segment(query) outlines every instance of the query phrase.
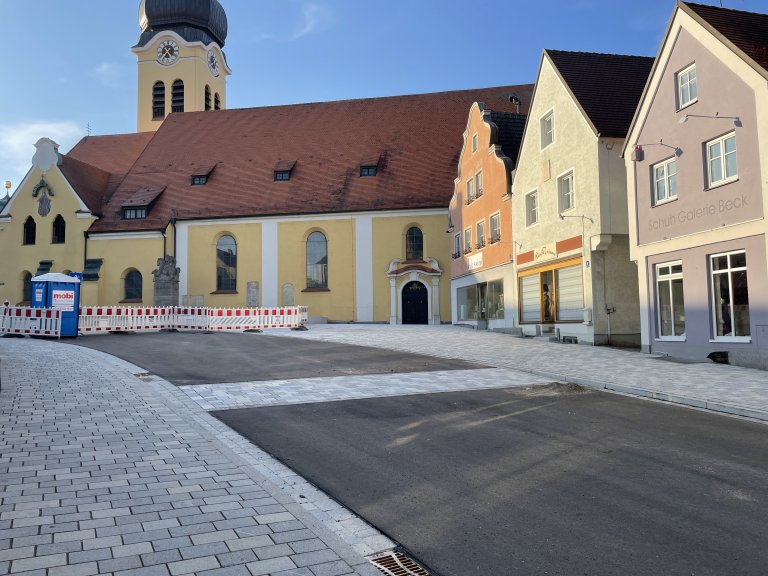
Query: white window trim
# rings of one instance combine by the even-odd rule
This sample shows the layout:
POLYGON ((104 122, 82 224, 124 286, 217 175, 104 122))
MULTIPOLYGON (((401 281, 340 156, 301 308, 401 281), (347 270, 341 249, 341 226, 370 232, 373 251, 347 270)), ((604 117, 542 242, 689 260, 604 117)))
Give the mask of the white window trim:
POLYGON ((483 193, 483 173, 482 169, 476 172, 474 176, 475 185, 474 183, 475 198, 479 198, 483 193), (478 189, 477 183, 478 185, 478 175, 479 176, 481 185, 478 189))
POLYGON ((466 193, 467 199, 467 203, 471 203, 477 198, 474 189, 474 176, 466 181, 465 186, 466 193))
POLYGON ((462 234, 457 232, 454 236, 454 247, 453 245, 454 250, 458 247, 458 251, 453 251, 455 252, 453 253, 459 255, 462 253, 462 237, 461 239, 462 234))
POLYGON ((534 189, 525 194, 524 199, 524 220, 526 228, 530 228, 536 226, 539 222, 539 214, 540 208, 538 198, 538 189, 534 189), (528 207, 528 197, 532 195, 536 195, 536 221, 529 223, 528 220, 528 216, 529 212, 528 207))
POLYGON ((736 146, 735 152, 737 156, 737 172, 734 176, 726 177, 713 183, 711 173, 710 146, 719 142, 721 143, 721 166, 723 175, 725 176, 725 140, 736 136, 736 132, 732 131, 721 136, 705 142, 706 169, 708 186, 707 189, 712 189, 739 180, 738 169, 738 143, 736 146))
POLYGON ((478 133, 476 132, 472 135, 471 144, 471 149, 473 153, 477 151, 478 149, 478 133))
MULTIPOLYGON (((660 296, 658 288, 659 280, 658 270, 662 267, 669 266, 683 265, 682 260, 671 261, 655 264, 653 268, 654 274, 655 301, 656 313, 656 330, 657 335, 653 340, 662 342, 673 341, 683 342, 687 340, 687 336, 684 335, 680 336, 665 336, 661 335, 660 296)), ((684 280, 684 271, 678 274, 670 274, 663 279, 667 280, 672 280, 678 277, 684 280)), ((674 318, 673 320, 673 330, 674 328, 674 318)))
MULTIPOLYGON (((475 228, 476 242, 480 242, 480 237, 478 231, 479 226, 482 225, 483 233, 483 241, 487 247, 487 245, 486 224, 485 218, 482 219, 475 222, 475 228)), ((481 250, 486 246, 477 247, 476 245, 476 249, 481 250)))
POLYGON ((574 168, 570 168, 556 177, 557 193, 557 209, 559 214, 569 212, 575 210, 576 204, 575 177, 575 173, 574 168), (562 200, 561 187, 561 181, 570 174, 571 177, 572 207, 565 210, 562 209, 561 200, 562 200))
MULTIPOLYGON (((695 62, 690 65, 682 69, 675 74, 676 93, 677 103, 677 110, 679 111, 690 106, 698 101, 698 96, 689 100, 688 102, 684 103, 682 102, 680 77, 696 67, 696 63, 695 62)), ((698 72, 696 77, 697 95, 698 93, 698 72)))
POLYGON ((499 210, 489 216, 489 239, 489 243, 494 243, 490 241, 492 237, 493 231, 493 227, 491 224, 493 218, 498 216, 499 227, 498 225, 499 235, 499 239, 496 243, 500 242, 501 236, 501 214, 499 210))
MULTIPOLYGON (((651 166, 651 177, 653 184, 653 201, 652 206, 657 206, 678 200, 677 192, 674 197, 669 195, 669 174, 668 165, 674 162, 676 167, 676 155, 669 158, 656 163, 651 166), (656 168, 660 166, 664 166, 665 172, 665 182, 667 189, 667 198, 660 200, 658 198, 658 193, 656 175, 656 168)), ((676 170, 675 177, 678 175, 676 170)))
POLYGON ((462 247, 465 254, 472 251, 473 248, 472 243, 472 229, 473 228, 469 227, 464 229, 463 234, 463 245, 462 247), (467 232, 469 232, 469 242, 467 242, 467 232))
MULTIPOLYGON (((713 337, 708 341, 711 343, 723 342, 742 343, 750 343, 752 340, 752 336, 713 336, 717 332, 715 309, 717 305, 715 298, 714 292, 710 291, 710 327, 712 331, 713 337)), ((722 256, 728 256, 742 253, 746 254, 746 250, 734 250, 710 255, 708 257, 708 281, 710 285, 710 290, 713 285, 714 270, 712 268, 712 263, 715 258, 722 256)), ((743 270, 748 271, 748 266, 731 268, 729 264, 728 273, 743 270)), ((733 314, 731 314, 733 323, 733 314)))
POLYGON ((556 136, 554 124, 554 108, 551 108, 539 118, 540 144, 540 150, 544 150, 550 146, 555 143, 556 136), (551 141, 547 144, 543 146, 543 121, 550 115, 552 119, 551 124, 552 128, 551 133, 552 133, 552 137, 551 141))

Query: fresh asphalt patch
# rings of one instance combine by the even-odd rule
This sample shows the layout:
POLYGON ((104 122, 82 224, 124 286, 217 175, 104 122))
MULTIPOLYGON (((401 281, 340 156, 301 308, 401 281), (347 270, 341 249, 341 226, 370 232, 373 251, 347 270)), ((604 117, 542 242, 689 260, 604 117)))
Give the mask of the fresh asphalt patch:
POLYGON ((476 369, 489 367, 479 364, 374 348, 258 334, 212 334, 180 332, 176 333, 122 334, 83 337, 65 342, 103 351, 139 366, 176 385, 210 384, 372 374, 381 374, 476 369))
POLYGON ((526 389, 514 388, 241 409, 218 412, 214 415, 404 546, 418 560, 439 576, 582 575, 765 575, 768 558, 768 427, 762 424, 565 385, 553 385, 526 389))

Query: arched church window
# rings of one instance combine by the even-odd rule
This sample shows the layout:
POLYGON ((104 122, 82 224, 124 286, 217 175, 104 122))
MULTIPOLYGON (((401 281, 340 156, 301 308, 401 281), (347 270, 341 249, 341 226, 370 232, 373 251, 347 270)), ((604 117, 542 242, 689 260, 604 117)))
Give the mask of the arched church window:
POLYGON ((23 232, 23 245, 34 245, 36 242, 36 224, 34 219, 30 215, 24 223, 23 232))
POLYGON ((224 235, 217 241, 216 274, 216 291, 236 291, 237 264, 237 245, 235 239, 229 235, 224 235))
POLYGON ((124 299, 138 301, 142 300, 143 284, 143 279, 141 273, 137 270, 133 269, 126 273, 124 279, 124 299))
POLYGON ((327 240, 324 234, 320 232, 312 232, 307 239, 306 252, 307 276, 306 280, 307 288, 311 288, 328 289, 328 261, 327 240))
POLYGON ((221 108, 221 102, 220 97, 218 93, 216 93, 214 97, 214 109, 216 110, 220 110, 221 108))
POLYGON ((152 101, 153 119, 155 120, 165 118, 165 84, 161 81, 157 81, 153 87, 152 101))
POLYGON ((61 244, 65 243, 66 227, 66 223, 61 215, 57 215, 53 222, 52 229, 52 238, 51 242, 54 244, 61 244))
POLYGON ((184 112, 184 84, 182 80, 175 80, 172 86, 172 112, 184 112))
POLYGON ((408 229, 406 236, 406 260, 423 260, 423 232, 417 227, 412 227, 408 229))
POLYGON ((211 110, 211 92, 210 88, 207 84, 205 87, 204 97, 205 101, 205 111, 207 111, 211 110))

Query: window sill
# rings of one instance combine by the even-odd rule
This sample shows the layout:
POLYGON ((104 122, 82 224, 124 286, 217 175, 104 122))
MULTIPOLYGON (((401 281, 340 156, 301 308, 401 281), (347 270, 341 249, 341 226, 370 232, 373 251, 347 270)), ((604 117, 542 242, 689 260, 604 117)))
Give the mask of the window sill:
POLYGON ((326 288, 306 288, 301 291, 302 292, 330 292, 330 289, 326 288))
POLYGON ((751 343, 752 341, 751 336, 724 336, 722 337, 717 337, 708 341, 711 343, 751 343))
POLYGON ((687 336, 662 336, 664 337, 655 338, 654 341, 659 342, 687 342, 687 336))
POLYGON ((710 184, 704 191, 709 191, 738 181, 740 177, 736 176, 731 178, 719 181, 715 183, 710 184))
POLYGON ((694 98, 688 102, 677 109, 677 112, 681 112, 681 111, 686 109, 695 104, 698 102, 698 98, 694 98))
POLYGON ((142 299, 124 299, 118 302, 121 304, 129 304, 127 303, 134 304, 139 304, 143 303, 142 299))
POLYGON ((652 208, 653 208, 664 205, 669 204, 678 200, 678 196, 674 196, 676 197, 668 198, 663 200, 657 201, 652 204, 652 208))
POLYGON ((219 290, 212 292, 209 294, 214 295, 234 295, 238 294, 238 291, 234 290, 219 290))

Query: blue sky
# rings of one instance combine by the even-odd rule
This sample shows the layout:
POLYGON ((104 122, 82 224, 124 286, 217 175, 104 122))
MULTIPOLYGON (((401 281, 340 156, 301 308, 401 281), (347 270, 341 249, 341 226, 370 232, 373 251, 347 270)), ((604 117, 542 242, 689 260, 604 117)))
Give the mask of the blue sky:
MULTIPOLYGON (((234 74, 228 80, 228 108, 233 108, 426 92, 534 82, 542 48, 647 55, 656 54, 675 0, 541 0, 534 2, 499 0, 476 0, 472 2, 420 0, 221 0, 229 19, 229 33, 224 50, 234 74)), ((65 153, 85 134, 88 123, 93 134, 128 133, 136 130, 136 62, 130 49, 138 38, 138 0, 0 0, 0 19, 5 49, 0 96, 0 181, 11 179, 15 187, 28 169, 36 140, 44 135, 58 141, 65 153)), ((767 0, 723 0, 725 7, 761 12, 768 11, 767 0)), ((720 0, 698 0, 719 6, 720 0)))

